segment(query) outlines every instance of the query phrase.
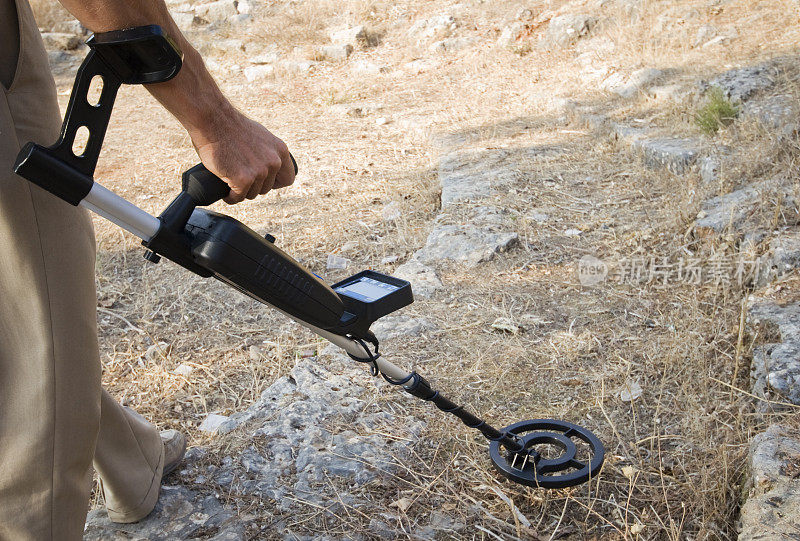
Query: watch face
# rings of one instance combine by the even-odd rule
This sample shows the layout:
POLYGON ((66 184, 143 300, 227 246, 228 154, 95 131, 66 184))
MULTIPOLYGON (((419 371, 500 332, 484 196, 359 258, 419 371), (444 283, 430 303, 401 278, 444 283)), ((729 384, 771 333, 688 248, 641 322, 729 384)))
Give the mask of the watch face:
POLYGON ((364 277, 359 280, 337 288, 336 291, 343 294, 364 302, 373 302, 397 290, 398 287, 390 284, 369 278, 364 277))

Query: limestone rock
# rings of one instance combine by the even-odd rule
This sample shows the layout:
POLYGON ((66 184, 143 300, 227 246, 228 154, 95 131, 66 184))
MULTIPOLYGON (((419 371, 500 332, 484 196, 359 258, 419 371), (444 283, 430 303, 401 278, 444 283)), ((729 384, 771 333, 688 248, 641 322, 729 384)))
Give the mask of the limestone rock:
POLYGON ((352 27, 340 27, 330 30, 329 34, 332 44, 342 46, 346 46, 348 45, 354 48, 360 45, 367 45, 369 36, 366 28, 362 25, 352 27))
POLYGON ((616 125, 612 128, 618 140, 628 144, 634 152, 642 156, 647 166, 654 168, 664 167, 676 174, 683 174, 691 167, 698 158, 701 152, 703 143, 699 139, 687 138, 665 138, 651 136, 647 131, 637 128, 633 128, 621 125, 616 125))
POLYGON ((327 60, 338 61, 346 60, 353 52, 353 46, 350 44, 334 44, 332 45, 328 45, 321 47, 320 52, 322 57, 327 60))
POLYGON ((546 32, 546 39, 549 44, 561 47, 567 47, 573 44, 580 39, 589 35, 597 24, 598 19, 590 14, 566 14, 553 17, 550 22, 546 32))
MULTIPOLYGON (((355 382, 351 371, 358 371, 359 367, 353 363, 343 366, 349 373, 339 374, 323 368, 315 357, 299 360, 289 376, 281 378, 263 392, 258 401, 245 411, 235 414, 218 430, 221 434, 235 429, 246 430, 259 445, 246 448, 240 455, 232 457, 213 472, 212 479, 227 490, 277 500, 284 511, 299 505, 287 494, 316 505, 338 501, 330 485, 331 478, 344 478, 350 486, 361 486, 395 469, 392 456, 402 455, 424 426, 420 421, 401 420, 360 398, 366 390, 355 382), (380 434, 386 430, 399 435, 399 440, 388 440, 380 434)), ((341 501, 348 505, 353 502, 353 496, 340 493, 341 501)))
POLYGON ((765 201, 780 200, 788 218, 793 212, 796 216, 796 210, 793 210, 794 200, 794 194, 791 188, 779 179, 770 179, 745 186, 733 192, 712 198, 703 203, 701 214, 696 222, 697 230, 707 230, 722 233, 730 230, 735 232, 739 235, 756 241, 762 239, 768 224, 761 224, 753 217, 761 210, 767 210, 766 214, 773 215, 774 209, 765 208, 765 201))
POLYGON ((497 44, 504 47, 508 47, 514 45, 523 35, 526 29, 526 25, 519 21, 517 21, 505 27, 502 31, 498 39, 497 44))
POLYGON ((257 65, 249 66, 243 70, 245 77, 248 82, 253 82, 273 77, 275 70, 274 66, 270 64, 261 64, 257 65))
POLYGON ((195 14, 205 20, 211 22, 222 22, 238 14, 237 3, 235 0, 221 0, 204 4, 200 4, 195 7, 195 14))
POLYGON ((778 541, 788 541, 797 539, 797 533, 800 529, 800 481, 797 477, 800 470, 800 433, 778 425, 772 425, 763 433, 756 436, 750 446, 749 452, 750 480, 750 496, 741 508, 739 541, 773 540, 778 541))
POLYGON ((64 50, 64 51, 77 49, 83 42, 81 37, 72 33, 50 32, 42 32, 41 35, 46 48, 49 49, 64 50))
POLYGON ((776 276, 781 276, 795 269, 800 268, 800 231, 794 229, 793 231, 785 232, 770 241, 770 251, 772 255, 772 266, 774 267, 776 276))
POLYGON ((772 134, 781 137, 789 137, 795 132, 800 124, 800 117, 796 111, 795 106, 796 101, 791 95, 783 94, 750 101, 745 104, 741 113, 743 119, 752 118, 772 134))
POLYGON ((415 297, 429 297, 437 290, 443 287, 442 283, 434 269, 424 264, 414 257, 409 261, 398 267, 392 275, 410 282, 415 297))
POLYGON ((433 43, 429 48, 430 52, 447 53, 451 53, 466 49, 473 45, 476 41, 472 38, 466 37, 461 37, 457 38, 448 38, 433 43))
POLYGON ((651 85, 664 76, 665 71, 653 68, 643 68, 633 72, 630 76, 626 77, 618 73, 612 75, 602 82, 599 89, 616 94, 627 99, 634 97, 651 85))
MULTIPOLYGON (((782 342, 758 346, 754 352, 751 372, 754 394, 761 397, 800 405, 800 304, 792 303, 782 307, 769 301, 755 299, 748 310, 748 324, 756 326, 778 327, 782 342)), ((763 405, 759 408, 782 409, 775 404, 769 406, 763 405)))
POLYGON ((437 225, 429 235, 425 245, 415 256, 424 264, 431 264, 444 260, 452 260, 473 267, 483 262, 489 261, 494 258, 497 253, 505 252, 518 242, 518 234, 514 232, 497 231, 469 224, 462 225, 437 225))
POLYGON ((443 209, 462 202, 475 202, 490 196, 514 180, 514 173, 507 168, 503 168, 500 164, 507 154, 503 151, 485 152, 465 151, 457 151, 444 155, 439 161, 438 174, 442 189, 442 205, 443 209))
POLYGON ((424 318, 416 318, 402 314, 390 315, 381 319, 374 324, 371 329, 380 341, 389 340, 401 337, 414 337, 418 336, 424 332, 433 330, 437 327, 428 320, 424 318))
POLYGON ((203 538, 218 541, 243 541, 247 539, 244 522, 238 517, 236 512, 226 508, 212 495, 203 495, 180 486, 162 486, 158 502, 153 512, 144 519, 135 524, 118 524, 110 521, 104 508, 95 509, 88 514, 84 537, 84 541, 99 541, 111 539, 162 541, 203 538))
POLYGON ((727 97, 736 102, 744 102, 760 91, 766 90, 774 85, 777 74, 776 69, 768 64, 762 64, 757 66, 732 69, 706 83, 701 83, 701 89, 704 90, 710 87, 719 87, 727 97))
POLYGON ((442 14, 426 19, 422 19, 415 22, 409 30, 411 36, 421 40, 425 39, 438 38, 444 37, 448 35, 458 28, 458 23, 455 17, 449 14, 442 14))

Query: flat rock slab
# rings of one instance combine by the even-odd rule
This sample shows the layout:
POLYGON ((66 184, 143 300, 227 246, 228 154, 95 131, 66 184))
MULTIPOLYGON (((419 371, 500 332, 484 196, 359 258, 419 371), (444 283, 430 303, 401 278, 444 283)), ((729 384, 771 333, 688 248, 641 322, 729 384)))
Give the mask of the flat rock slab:
POLYGON ((134 541, 170 541, 178 539, 205 539, 217 541, 242 541, 246 539, 245 526, 234 511, 226 508, 212 495, 204 495, 180 486, 163 486, 155 509, 147 518, 135 524, 117 524, 109 521, 105 509, 99 507, 88 514, 84 537, 85 541, 129 540, 134 541))
POLYGON ((393 274, 396 277, 409 281, 412 286, 412 290, 415 297, 429 297, 436 291, 444 287, 435 270, 431 267, 422 263, 418 258, 412 257, 409 261, 398 267, 393 274))
POLYGON ((398 338, 411 338, 419 336, 426 332, 434 330, 438 327, 425 318, 417 318, 401 314, 397 315, 390 315, 381 319, 374 324, 371 329, 378 339, 381 342, 398 338))
POLYGON ((507 151, 457 151, 443 156, 439 161, 438 175, 442 190, 441 200, 443 211, 460 203, 478 202, 493 195, 514 180, 515 176, 514 171, 501 165, 502 160, 508 155, 507 151))
POLYGON ((701 212, 696 221, 696 226, 699 233, 706 234, 712 231, 718 233, 732 232, 746 240, 760 241, 772 227, 771 222, 775 212, 775 202, 780 201, 782 214, 788 222, 797 215, 794 191, 790 182, 775 178, 751 184, 727 194, 712 198, 703 203, 701 212))
POLYGON ((772 425, 763 433, 756 436, 750 446, 749 453, 750 476, 749 481, 749 497, 741 509, 739 541, 772 540, 797 540, 800 529, 800 481, 797 477, 800 472, 800 432, 777 425, 772 425))
POLYGON ((759 123, 772 134, 778 137, 789 137, 800 127, 800 119, 795 109, 796 104, 791 95, 783 94, 752 100, 744 105, 741 115, 744 119, 751 118, 759 123))
MULTIPOLYGON (((786 306, 781 306, 769 301, 754 299, 748 311, 748 324, 755 327, 764 326, 769 330, 777 327, 782 342, 758 346, 754 352, 751 374, 753 381, 753 391, 757 396, 767 399, 800 405, 800 303, 793 303, 786 306)), ((762 404, 758 406, 760 410, 769 409, 780 409, 779 404, 762 404)))
POLYGON ((354 382, 352 375, 343 372, 364 370, 354 362, 339 374, 324 369, 316 358, 300 359, 289 376, 281 378, 263 392, 258 401, 245 411, 232 415, 217 431, 222 434, 236 430, 245 430, 254 444, 237 455, 226 458, 220 467, 200 473, 223 489, 235 494, 256 496, 260 499, 274 501, 282 511, 288 511, 303 503, 328 506, 333 500, 345 505, 354 505, 355 496, 334 492, 331 479, 344 480, 352 488, 361 486, 395 469, 395 457, 403 457, 422 429, 423 422, 396 418, 369 401, 362 399, 365 389, 354 382), (389 432, 395 437, 386 438, 389 432))
POLYGON ((469 267, 474 267, 483 262, 487 262, 494 258, 496 254, 507 251, 518 242, 518 234, 514 232, 499 232, 469 224, 463 225, 437 225, 430 234, 424 247, 416 253, 416 257, 424 264, 433 264, 445 260, 449 260, 464 264, 469 267))
POLYGON ((628 145, 634 153, 641 155, 646 165, 654 169, 665 168, 676 174, 683 174, 687 172, 702 154, 704 145, 702 141, 694 138, 660 137, 653 135, 645 130, 616 124, 613 128, 616 139, 628 145))
POLYGON ((767 64, 732 69, 701 85, 702 90, 712 87, 719 87, 729 99, 735 102, 745 102, 757 93, 772 87, 775 83, 778 72, 775 66, 767 64))

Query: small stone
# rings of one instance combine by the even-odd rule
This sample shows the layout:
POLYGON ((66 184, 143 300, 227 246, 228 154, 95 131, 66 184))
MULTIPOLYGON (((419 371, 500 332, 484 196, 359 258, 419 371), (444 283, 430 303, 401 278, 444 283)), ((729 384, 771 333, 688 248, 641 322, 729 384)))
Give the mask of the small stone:
POLYGON ((367 44, 368 40, 368 34, 366 28, 362 25, 357 26, 340 28, 330 30, 330 36, 331 42, 336 45, 348 45, 354 47, 367 44))
POLYGON ((389 123, 389 120, 385 117, 380 117, 375 120, 375 124, 378 126, 382 126, 385 125, 389 123))
POLYGON ((171 346, 164 342, 159 342, 148 347, 145 354, 145 359, 149 362, 154 362, 162 360, 169 356, 171 352, 171 346))
POLYGON ((438 41, 430 45, 429 50, 433 53, 450 53, 465 49, 471 46, 475 42, 473 38, 449 38, 438 41))
POLYGON ((178 27, 182 30, 187 30, 200 25, 204 22, 202 18, 198 17, 192 13, 188 13, 176 12, 172 13, 172 17, 178 27))
POLYGON ((81 46, 83 42, 80 36, 71 33, 49 32, 42 32, 41 36, 44 42, 46 48, 50 49, 65 50, 74 50, 81 46))
POLYGON ((620 399, 624 402, 632 402, 639 398, 642 394, 642 389, 639 383, 635 381, 629 381, 619 393, 620 399))
POLYGON ((311 61, 284 61, 280 64, 283 69, 287 71, 297 73, 307 73, 311 71, 317 64, 317 62, 311 61))
POLYGON ((715 156, 708 156, 700 160, 700 174, 702 182, 707 185, 713 184, 717 182, 719 178, 719 174, 720 164, 719 159, 715 156))
POLYGON ((526 25, 521 22, 514 22, 503 29, 500 36, 497 41, 497 44, 503 47, 508 47, 515 44, 522 36, 526 29, 526 25))
POLYGON ((351 70, 356 73, 367 75, 376 75, 388 72, 389 68, 384 66, 381 66, 373 62, 365 60, 360 60, 352 62, 351 66, 351 70))
POLYGON ((393 201, 381 210, 381 215, 384 222, 391 222, 395 221, 400 218, 402 214, 401 210, 401 206, 399 202, 393 201))
POLYGON ((704 25, 699 28, 695 38, 692 43, 692 47, 697 47, 707 42, 711 39, 717 36, 718 32, 716 28, 710 25, 704 25))
POLYGON ((339 61, 346 60, 353 53, 353 46, 348 43, 346 44, 336 44, 323 46, 320 50, 321 55, 325 60, 339 61))
POLYGON ((222 22, 229 18, 238 14, 238 11, 236 7, 236 0, 220 0, 214 2, 196 5, 195 10, 196 15, 210 22, 222 22))
POLYGON ((228 22, 233 25, 244 24, 249 22, 252 20, 252 16, 249 14, 238 14, 232 16, 228 18, 228 22))
POLYGON ((431 322, 424 318, 416 318, 401 314, 396 315, 392 314, 381 319, 374 324, 371 330, 373 331, 380 341, 394 339, 400 337, 414 337, 436 328, 431 322))
POLYGON ((589 35, 597 24, 597 18, 588 14, 566 14, 553 17, 550 22, 546 32, 546 39, 549 44, 561 47, 568 47, 580 39, 589 35))
POLYGON ((217 429, 230 418, 227 416, 210 413, 202 422, 198 428, 201 432, 212 433, 216 433, 217 429))
POLYGON ((520 333, 521 327, 516 324, 510 318, 502 317, 496 319, 491 325, 492 329, 503 332, 508 333, 515 335, 520 333))
POLYGON ((256 362, 263 360, 263 354, 262 350, 259 346, 255 345, 251 345, 248 349, 250 360, 256 362))
POLYGON ((409 31, 410 35, 421 40, 426 39, 443 37, 450 34, 458 27, 458 23, 455 17, 449 14, 442 14, 426 19, 419 20, 413 24, 409 31))
POLYGON ((409 281, 412 285, 412 290, 415 296, 422 297, 430 297, 434 292, 443 287, 442 283, 434 269, 422 263, 417 258, 413 258, 397 268, 393 274, 395 277, 409 281))
POLYGON ((331 270, 341 270, 346 269, 351 264, 349 259, 332 254, 327 255, 326 269, 331 270))
POLYGON ((69 20, 58 21, 52 26, 51 31, 55 33, 64 33, 79 36, 85 36, 89 34, 89 30, 78 21, 73 19, 67 19, 69 20))
POLYGON ((243 70, 245 77, 248 82, 253 82, 273 77, 275 72, 275 67, 270 64, 258 64, 260 65, 248 66, 243 70))
POLYGON ((250 63, 256 65, 261 65, 272 64, 276 63, 280 59, 280 55, 278 51, 273 49, 267 51, 260 54, 256 55, 249 59, 250 63))
POLYGON ((237 9, 238 13, 243 14, 252 14, 253 10, 253 5, 250 0, 238 0, 237 9))
POLYGON ((188 378, 194 370, 193 366, 183 363, 181 363, 173 372, 174 374, 188 378))
POLYGON ((395 255, 391 255, 393 256, 388 256, 381 259, 381 264, 384 265, 390 264, 394 263, 399 260, 399 256, 395 255))
POLYGON ((580 229, 574 228, 569 228, 571 229, 567 229, 564 231, 564 235, 570 237, 575 237, 579 236, 583 233, 580 229))

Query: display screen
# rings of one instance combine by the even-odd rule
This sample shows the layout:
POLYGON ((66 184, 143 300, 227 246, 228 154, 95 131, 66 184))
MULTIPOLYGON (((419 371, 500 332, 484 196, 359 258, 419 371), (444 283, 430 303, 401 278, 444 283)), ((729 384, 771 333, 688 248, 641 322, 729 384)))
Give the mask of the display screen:
POLYGON ((387 283, 365 277, 358 281, 347 284, 336 289, 337 292, 365 302, 373 302, 385 296, 398 289, 398 287, 387 283))

